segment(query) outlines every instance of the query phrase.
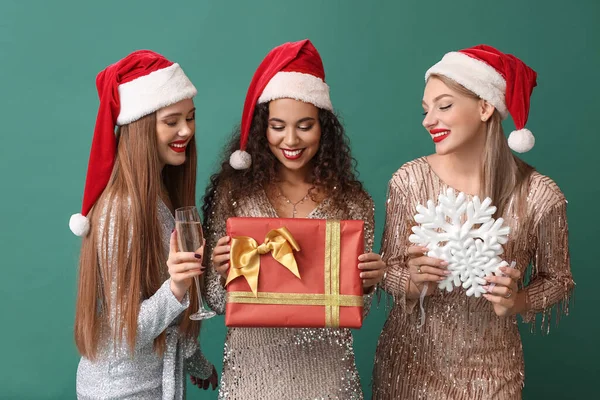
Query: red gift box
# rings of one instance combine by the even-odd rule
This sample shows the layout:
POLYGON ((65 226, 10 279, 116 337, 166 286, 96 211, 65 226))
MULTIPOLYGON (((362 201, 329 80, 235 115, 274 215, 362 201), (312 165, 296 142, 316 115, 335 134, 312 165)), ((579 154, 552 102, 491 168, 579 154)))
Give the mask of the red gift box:
POLYGON ((231 254, 230 267, 227 283, 227 298, 225 324, 230 327, 325 327, 358 328, 362 327, 363 311, 363 289, 358 268, 358 256, 364 253, 364 222, 356 220, 337 220, 266 218, 229 218, 227 222, 227 234, 231 239, 231 254))

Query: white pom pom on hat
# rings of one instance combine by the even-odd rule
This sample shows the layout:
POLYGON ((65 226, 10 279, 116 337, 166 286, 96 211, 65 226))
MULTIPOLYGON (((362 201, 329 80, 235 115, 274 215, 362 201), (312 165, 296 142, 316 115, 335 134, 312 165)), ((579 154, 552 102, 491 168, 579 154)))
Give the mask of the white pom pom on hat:
POLYGON ((229 162, 232 167, 237 170, 241 170, 248 169, 252 163, 252 159, 250 154, 245 151, 241 150, 237 150, 231 154, 229 162))
POLYGON ((89 232, 90 224, 88 218, 79 213, 72 215, 69 222, 69 226, 72 232, 76 235, 81 237, 86 236, 89 232))
POLYGON ((516 152, 521 153, 527 152, 533 148, 535 143, 535 138, 529 129, 523 128, 523 129, 512 131, 508 139, 508 144, 510 148, 516 152))

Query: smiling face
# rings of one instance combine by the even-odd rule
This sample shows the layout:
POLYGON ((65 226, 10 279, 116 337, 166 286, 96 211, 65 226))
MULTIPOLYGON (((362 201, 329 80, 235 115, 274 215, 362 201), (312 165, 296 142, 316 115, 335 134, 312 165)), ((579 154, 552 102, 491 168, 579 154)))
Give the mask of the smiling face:
POLYGON ((184 164, 186 160, 186 149, 189 142, 195 133, 195 108, 192 99, 186 99, 157 111, 156 117, 157 144, 159 159, 162 166, 169 165, 176 166, 184 164))
POLYGON ((486 122, 490 117, 494 110, 493 106, 473 95, 467 95, 451 88, 440 79, 432 76, 427 82, 425 89, 422 103, 425 117, 422 124, 428 132, 435 145, 437 154, 442 155, 451 153, 465 149, 475 149, 482 150, 485 143, 486 122))
POLYGON ((315 105, 287 98, 270 101, 267 133, 267 138, 270 150, 284 167, 293 171, 307 171, 311 161, 319 149, 321 134, 321 129, 319 121, 319 110, 315 105))

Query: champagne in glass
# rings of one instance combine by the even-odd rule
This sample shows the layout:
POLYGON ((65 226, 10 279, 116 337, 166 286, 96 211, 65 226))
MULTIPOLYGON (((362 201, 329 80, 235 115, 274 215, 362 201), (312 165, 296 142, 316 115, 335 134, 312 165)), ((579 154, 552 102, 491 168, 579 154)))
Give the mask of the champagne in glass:
MULTIPOLYGON (((177 234, 179 251, 186 252, 198 252, 203 245, 203 233, 200 218, 196 206, 186 207, 175 209, 175 219, 177 234)), ((202 320, 214 317, 216 312, 204 309, 199 279, 197 275, 194 278, 198 296, 199 310, 195 313, 189 316, 191 320, 202 320)))

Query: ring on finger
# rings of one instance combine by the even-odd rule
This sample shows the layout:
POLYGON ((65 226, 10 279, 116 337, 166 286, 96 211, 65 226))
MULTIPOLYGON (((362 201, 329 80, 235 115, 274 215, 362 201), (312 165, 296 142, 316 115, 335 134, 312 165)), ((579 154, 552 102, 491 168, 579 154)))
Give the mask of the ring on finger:
POLYGON ((512 295, 513 294, 513 290, 509 288, 509 290, 508 294, 504 296, 506 298, 504 299, 509 299, 512 295))
POLYGON ((417 266, 417 273, 420 274, 422 273, 421 268, 421 266, 417 266))

